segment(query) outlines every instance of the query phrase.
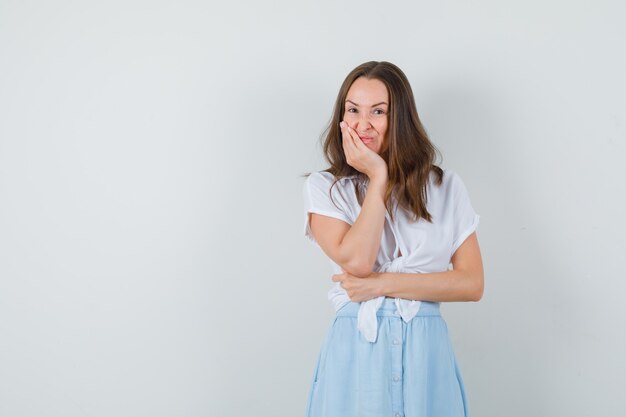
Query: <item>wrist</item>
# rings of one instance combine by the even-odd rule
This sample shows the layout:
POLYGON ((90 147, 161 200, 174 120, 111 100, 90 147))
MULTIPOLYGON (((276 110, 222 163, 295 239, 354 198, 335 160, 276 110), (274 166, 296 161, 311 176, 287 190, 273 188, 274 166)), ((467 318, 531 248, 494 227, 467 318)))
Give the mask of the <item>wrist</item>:
POLYGON ((382 173, 380 174, 374 174, 370 176, 369 177, 369 181, 370 185, 374 185, 383 187, 387 185, 388 177, 386 173, 382 173))
POLYGON ((379 296, 388 296, 389 292, 389 278, 387 274, 385 273, 379 273, 378 277, 379 279, 379 289, 378 287, 379 296))
POLYGON ((373 193, 380 196, 384 200, 385 195, 387 187, 387 179, 380 177, 372 177, 369 181, 367 188, 367 193, 373 193))

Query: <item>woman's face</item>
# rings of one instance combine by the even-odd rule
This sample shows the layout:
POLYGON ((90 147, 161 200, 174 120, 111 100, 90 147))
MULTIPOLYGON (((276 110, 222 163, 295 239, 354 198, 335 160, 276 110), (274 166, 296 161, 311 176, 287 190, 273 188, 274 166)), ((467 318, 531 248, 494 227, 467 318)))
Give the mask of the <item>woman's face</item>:
POLYGON ((349 89, 346 98, 343 119, 346 123, 356 131, 363 143, 378 154, 379 154, 386 136, 388 124, 388 117, 389 101, 387 88, 384 83, 376 79, 368 79, 364 77, 359 77, 353 83, 349 89))

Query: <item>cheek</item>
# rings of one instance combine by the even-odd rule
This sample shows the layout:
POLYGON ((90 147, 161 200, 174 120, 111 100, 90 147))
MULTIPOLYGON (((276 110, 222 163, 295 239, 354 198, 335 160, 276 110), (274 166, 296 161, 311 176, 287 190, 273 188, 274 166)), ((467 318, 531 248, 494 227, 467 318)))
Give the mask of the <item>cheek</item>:
POLYGON ((380 121, 377 125, 376 127, 378 132, 383 135, 386 133, 388 125, 386 121, 380 121))

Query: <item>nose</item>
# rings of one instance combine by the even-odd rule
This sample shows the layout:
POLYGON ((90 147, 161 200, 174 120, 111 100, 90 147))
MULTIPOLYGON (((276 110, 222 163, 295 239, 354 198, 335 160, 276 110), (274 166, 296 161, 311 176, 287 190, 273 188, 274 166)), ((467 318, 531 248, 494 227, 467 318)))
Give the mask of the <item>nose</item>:
POLYGON ((357 129, 358 133, 363 133, 367 131, 371 126, 368 116, 364 115, 362 115, 357 121, 357 129))

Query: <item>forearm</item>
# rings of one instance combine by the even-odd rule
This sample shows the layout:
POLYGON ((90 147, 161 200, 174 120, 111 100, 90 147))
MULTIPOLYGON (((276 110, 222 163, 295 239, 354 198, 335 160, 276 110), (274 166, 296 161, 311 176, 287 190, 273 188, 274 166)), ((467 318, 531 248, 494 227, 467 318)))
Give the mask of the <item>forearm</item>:
POLYGON ((483 293, 483 277, 482 273, 463 270, 451 270, 442 272, 428 273, 397 273, 385 272, 381 274, 381 294, 389 297, 438 302, 455 301, 479 301, 483 293))
POLYGON ((384 194, 386 190, 387 182, 387 177, 370 180, 360 213, 355 222, 343 238, 340 246, 344 259, 350 259, 346 266, 346 270, 354 275, 364 277, 370 274, 379 251, 382 233, 384 225, 386 208, 384 202, 384 194))

